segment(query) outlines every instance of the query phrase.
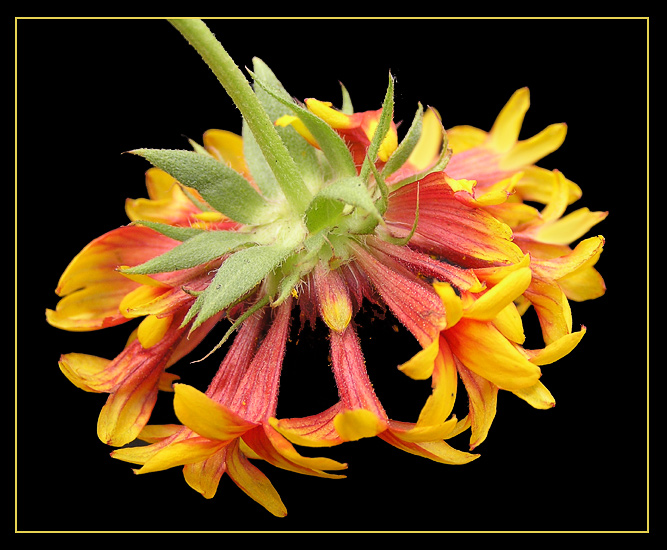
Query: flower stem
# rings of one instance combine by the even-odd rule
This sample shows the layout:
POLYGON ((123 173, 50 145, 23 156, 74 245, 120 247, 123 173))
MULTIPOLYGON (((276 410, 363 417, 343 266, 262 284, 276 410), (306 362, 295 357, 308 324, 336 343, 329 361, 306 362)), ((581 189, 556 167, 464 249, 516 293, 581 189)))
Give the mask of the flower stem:
POLYGON ((212 70, 247 122, 268 164, 271 168, 287 200, 298 215, 303 214, 311 200, 311 195, 301 176, 295 163, 279 136, 275 128, 244 75, 204 22, 199 19, 170 19, 169 21, 188 41, 197 51, 212 70))

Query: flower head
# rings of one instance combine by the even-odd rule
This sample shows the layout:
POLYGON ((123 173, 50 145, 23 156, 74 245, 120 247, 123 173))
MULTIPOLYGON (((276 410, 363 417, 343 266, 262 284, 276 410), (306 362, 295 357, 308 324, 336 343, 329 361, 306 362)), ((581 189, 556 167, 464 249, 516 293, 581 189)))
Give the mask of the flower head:
POLYGON ((46 314, 51 325, 68 330, 95 330, 141 319, 116 359, 74 353, 62 356, 60 369, 78 388, 110 394, 98 420, 98 437, 116 448, 111 456, 138 465, 138 475, 180 466, 189 485, 209 499, 226 473, 238 487, 276 516, 287 511, 268 478, 251 462, 254 458, 296 473, 336 479, 347 465, 333 460, 302 456, 294 446, 327 447, 376 436, 395 447, 441 463, 462 465, 480 456, 451 446, 449 440, 470 428, 470 451, 486 438, 496 413, 498 390, 510 391, 537 408, 553 407, 554 399, 541 381, 541 367, 562 358, 578 344, 586 329, 573 330, 568 300, 594 299, 605 291, 595 266, 604 241, 597 236, 570 246, 606 214, 581 209, 565 216, 566 207, 581 195, 579 188, 560 173, 537 168, 534 164, 562 143, 565 125, 554 125, 529 140, 517 141, 528 98, 527 89, 517 91, 488 133, 465 126, 445 131, 437 111, 420 107, 401 140, 393 119, 393 78, 379 109, 356 112, 344 88, 342 109, 312 98, 301 103, 288 94, 272 71, 259 58, 253 62, 253 88, 198 19, 172 22, 203 55, 245 118, 243 136, 211 129, 191 151, 146 149, 132 151, 152 164, 146 175, 148 197, 126 201, 130 223, 92 241, 72 260, 56 288, 61 302, 46 314), (366 302, 387 309, 411 333, 421 351, 398 367, 410 378, 431 381, 432 391, 416 419, 391 419, 373 389, 355 320, 366 302), (302 317, 301 329, 321 322, 326 326, 338 401, 307 417, 279 418, 277 403, 293 315, 302 317), (218 370, 205 392, 177 379, 167 369, 192 351, 217 324, 229 322, 228 331, 203 358, 210 362, 229 340, 218 370), (151 413, 160 392, 172 392, 177 425, 150 425, 151 413), (530 305, 536 309, 544 338, 543 348, 526 348, 522 314, 530 305), (459 378, 468 394, 469 410, 462 420, 453 415, 459 378), (125 446, 138 438, 148 445, 125 446))

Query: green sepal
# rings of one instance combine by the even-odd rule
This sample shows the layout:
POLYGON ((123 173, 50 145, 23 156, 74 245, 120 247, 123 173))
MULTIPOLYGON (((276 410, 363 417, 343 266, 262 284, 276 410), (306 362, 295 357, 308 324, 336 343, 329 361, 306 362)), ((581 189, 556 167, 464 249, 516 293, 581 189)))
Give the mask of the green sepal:
POLYGON ((350 115, 354 114, 354 110, 350 95, 348 91, 344 85, 340 83, 342 95, 342 104, 340 110, 343 114, 350 115))
POLYGON ((155 149, 139 149, 130 152, 145 158, 152 164, 168 173, 184 186, 193 188, 199 192, 209 205, 234 221, 246 224, 258 224, 271 221, 273 214, 272 207, 250 184, 243 176, 225 164, 213 158, 191 151, 155 149))
POLYGON ((208 150, 203 146, 198 143, 192 139, 188 138, 188 141, 193 149, 193 151, 197 153, 205 156, 209 156, 213 158, 214 158, 208 150))
POLYGON ((343 213, 345 204, 339 200, 327 197, 320 196, 316 196, 311 203, 305 215, 305 220, 306 226, 310 234, 315 234, 323 230, 330 229, 337 225, 343 213))
POLYGON ((376 206, 381 215, 385 214, 388 204, 388 197, 389 193, 388 188, 385 182, 384 176, 378 172, 377 168, 374 163, 370 163, 371 169, 374 176, 376 184, 380 192, 380 196, 375 201, 376 206))
POLYGON ((360 171, 360 176, 363 181, 367 181, 370 175, 371 169, 370 165, 375 163, 381 144, 390 128, 393 117, 393 108, 394 104, 393 95, 394 88, 393 83, 393 78, 390 73, 389 81, 382 107, 382 112, 370 144, 368 148, 366 157, 360 171))
POLYGON ((356 169, 353 158, 344 141, 332 127, 323 120, 305 108, 288 99, 256 75, 252 74, 257 84, 278 101, 289 108, 299 118, 314 137, 329 163, 336 177, 347 177, 356 175, 356 169))
POLYGON ((223 262, 210 284, 195 301, 188 312, 182 324, 184 326, 194 319, 191 330, 195 329, 207 320, 221 311, 227 308, 254 289, 264 278, 281 265, 295 248, 281 245, 268 245, 246 248, 234 253, 223 262))
POLYGON ((316 197, 322 199, 331 199, 340 201, 346 204, 361 208, 370 214, 380 223, 384 223, 382 217, 370 195, 368 189, 360 177, 349 177, 342 178, 332 183, 321 190, 316 197))
POLYGON ((277 286, 277 292, 275 297, 271 301, 271 307, 278 307, 291 295, 306 273, 310 272, 317 262, 320 255, 320 251, 326 243, 326 239, 324 233, 320 232, 308 237, 304 243, 304 250, 298 253, 293 255, 285 261, 280 270, 280 280, 277 286))
POLYGON ((163 223, 144 220, 139 220, 132 222, 132 225, 141 225, 150 228, 159 233, 175 240, 183 242, 205 231, 206 230, 192 227, 178 227, 163 223))
POLYGON ((386 178, 398 170, 407 161, 414 149, 421 135, 423 123, 423 107, 419 103, 418 109, 408 130, 404 138, 391 156, 387 161, 382 169, 382 175, 386 178))
MULTIPOLYGON (((266 86, 270 86, 274 93, 282 97, 282 101, 278 100, 257 83, 253 86, 256 95, 269 117, 282 141, 297 165, 304 182, 309 188, 313 192, 320 187, 322 175, 317 151, 291 126, 275 126, 275 121, 284 115, 292 115, 292 109, 285 104, 295 102, 270 68, 261 59, 254 57, 253 62, 253 72, 266 86)), ((281 197, 282 193, 279 186, 246 123, 245 122, 243 135, 244 141, 244 150, 247 154, 246 161, 255 181, 265 196, 275 198, 281 197)))
POLYGON ((135 274, 147 274, 177 271, 198 266, 223 256, 243 246, 254 243, 254 235, 249 233, 241 233, 230 231, 205 231, 188 239, 181 244, 166 252, 139 265, 122 270, 124 273, 135 274))

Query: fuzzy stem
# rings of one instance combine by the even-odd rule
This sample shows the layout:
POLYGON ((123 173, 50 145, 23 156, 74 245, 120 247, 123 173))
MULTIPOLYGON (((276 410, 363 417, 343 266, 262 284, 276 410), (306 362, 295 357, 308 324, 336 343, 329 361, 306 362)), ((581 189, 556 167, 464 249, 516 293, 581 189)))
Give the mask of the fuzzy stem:
POLYGON ((302 178, 294 161, 279 136, 275 128, 244 75, 204 22, 199 19, 170 19, 169 22, 186 38, 212 70, 247 122, 268 164, 271 168, 287 200, 297 214, 303 214, 311 200, 311 195, 302 178))

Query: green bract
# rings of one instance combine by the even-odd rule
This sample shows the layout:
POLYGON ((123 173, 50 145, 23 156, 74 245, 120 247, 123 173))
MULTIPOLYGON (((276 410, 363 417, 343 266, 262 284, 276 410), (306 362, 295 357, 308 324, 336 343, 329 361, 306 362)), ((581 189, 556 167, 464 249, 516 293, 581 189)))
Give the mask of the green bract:
MULTIPOLYGON (((382 112, 362 166, 358 169, 344 140, 329 124, 295 101, 264 62, 253 59, 253 87, 200 20, 177 20, 172 22, 196 48, 218 77, 243 116, 243 154, 255 187, 240 174, 208 153, 205 148, 191 141, 194 151, 146 149, 132 151, 175 178, 193 201, 197 201, 188 189, 195 189, 206 202, 204 209, 214 209, 241 225, 235 231, 207 231, 200 229, 176 227, 145 221, 136 222, 182 242, 170 251, 143 264, 123 270, 130 274, 148 274, 185 269, 223 259, 209 287, 198 294, 182 325, 192 322, 192 330, 245 298, 261 284, 260 303, 281 304, 320 261, 341 263, 349 259, 349 239, 363 240, 364 236, 376 232, 387 207, 388 190, 384 180, 406 162, 421 135, 423 109, 420 105, 406 136, 379 172, 376 167, 378 151, 392 123, 394 89, 391 74, 382 107, 382 112), (274 121, 285 115, 296 116, 316 140, 318 148, 309 143, 291 126, 277 127, 274 121)), ((343 112, 352 114, 352 105, 343 87, 343 112)), ((377 231, 378 236, 397 242, 386 230, 377 231)), ((433 169, 441 169, 448 159, 445 146, 441 162, 433 169)), ((401 243, 407 242, 415 229, 418 215, 416 210, 413 231, 401 243)))

